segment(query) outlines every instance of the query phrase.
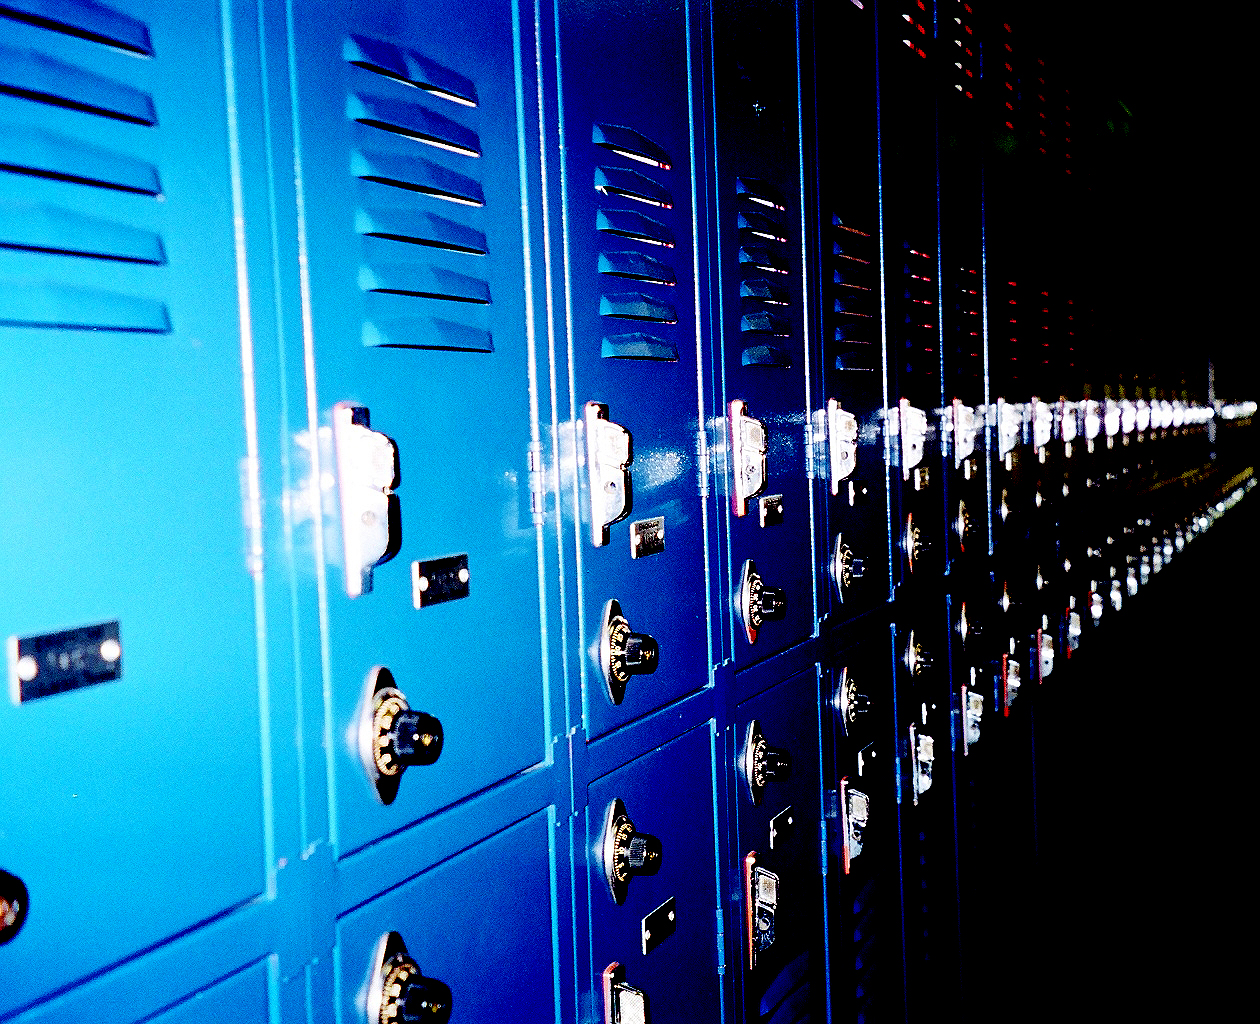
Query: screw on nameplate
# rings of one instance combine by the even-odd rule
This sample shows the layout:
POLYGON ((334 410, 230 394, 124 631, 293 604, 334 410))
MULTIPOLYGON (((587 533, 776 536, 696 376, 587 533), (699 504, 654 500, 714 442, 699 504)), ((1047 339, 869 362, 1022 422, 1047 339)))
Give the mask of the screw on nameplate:
POLYGON ((118 621, 104 623, 27 637, 10 637, 8 641, 8 672, 11 699, 17 704, 120 678, 122 674, 122 651, 118 621))
POLYGON ((470 579, 467 554, 458 554, 432 560, 412 563, 413 603, 416 609, 469 597, 470 579))

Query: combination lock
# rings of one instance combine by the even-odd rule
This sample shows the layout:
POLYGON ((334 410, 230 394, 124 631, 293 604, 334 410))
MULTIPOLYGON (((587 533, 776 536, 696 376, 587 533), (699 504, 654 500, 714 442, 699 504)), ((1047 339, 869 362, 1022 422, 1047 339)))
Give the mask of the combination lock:
POLYGON ((357 718, 357 745, 360 759, 380 801, 388 806, 396 797, 403 772, 408 768, 433 764, 440 756, 445 741, 440 720, 431 715, 411 709, 406 698, 397 687, 390 669, 377 665, 368 674, 357 718))
POLYGON ((371 1024, 446 1024, 451 1016, 452 992, 446 984, 422 975, 416 962, 410 957, 399 933, 390 931, 378 941, 373 958, 373 968, 367 991, 367 1021, 371 1024))
POLYGON ((929 650, 915 636, 913 628, 909 633, 904 659, 904 663, 912 676, 917 678, 930 670, 933 665, 933 658, 929 650))
POLYGON ((906 523, 903 535, 903 547, 906 555, 909 571, 913 573, 921 566, 931 548, 931 541, 927 534, 914 519, 913 512, 906 516, 906 523))
POLYGON ((657 642, 650 634, 633 632, 618 601, 612 598, 605 607, 600 634, 599 662, 609 696, 614 704, 620 704, 624 697, 627 684, 632 676, 655 673, 659 662, 659 650, 657 642))
POLYGON ((640 875, 653 875, 659 870, 663 851, 662 844, 657 837, 637 831, 621 799, 617 799, 607 808, 601 847, 601 856, 606 880, 613 899, 619 905, 624 903, 631 878, 640 875))
POLYGON ((753 805, 760 804, 766 787, 771 781, 787 777, 791 770, 791 759, 788 750, 770 747, 756 719, 749 724, 740 761, 740 766, 748 786, 753 805))
POLYGON ((752 559, 744 563, 739 589, 736 598, 736 609, 743 625, 748 643, 755 644, 759 631, 765 620, 782 618, 786 613, 786 596, 782 589, 769 587, 765 585, 752 559))
POLYGON ((0 868, 0 946, 10 941, 19 933, 26 918, 29 904, 29 900, 27 888, 20 878, 0 868))
POLYGON ((839 718, 843 733, 851 738, 860 721, 870 711, 870 700, 867 695, 859 691, 857 682, 846 666, 842 671, 841 678, 833 697, 833 706, 839 718))
POLYGON ((864 576, 864 561, 856 557, 851 547, 838 534, 834 546, 830 569, 840 602, 844 603, 851 592, 855 582, 864 576))

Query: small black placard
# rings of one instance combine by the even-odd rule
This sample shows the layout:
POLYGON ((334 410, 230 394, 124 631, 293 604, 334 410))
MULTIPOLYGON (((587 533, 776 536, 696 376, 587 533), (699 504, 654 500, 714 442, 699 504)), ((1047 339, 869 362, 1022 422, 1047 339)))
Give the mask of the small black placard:
POLYGON ((438 559, 413 563, 413 604, 419 609, 445 602, 469 597, 468 554, 458 554, 438 559))
POLYGON ((12 637, 9 641, 9 670, 11 695, 16 704, 120 678, 122 671, 122 652, 118 621, 113 621, 59 632, 24 638, 12 637))
POLYGON ((671 898, 643 919, 641 923, 642 951, 645 956, 675 932, 677 924, 675 898, 671 898))

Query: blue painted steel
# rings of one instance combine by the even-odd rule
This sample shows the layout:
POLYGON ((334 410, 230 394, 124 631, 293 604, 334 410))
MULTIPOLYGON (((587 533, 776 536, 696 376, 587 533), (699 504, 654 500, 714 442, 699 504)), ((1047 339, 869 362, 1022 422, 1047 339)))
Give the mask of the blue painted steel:
POLYGON ((591 783, 586 818, 585 873, 591 928, 589 960, 582 964, 580 1000, 590 1019, 603 1021, 602 972, 613 961, 625 966, 627 983, 648 993, 653 1024, 718 1021, 721 1017, 717 930, 719 895, 716 891, 712 725, 704 725, 591 783), (638 831, 656 836, 662 843, 661 867, 655 875, 631 878, 624 904, 617 906, 606 882, 600 850, 606 808, 619 798, 638 831), (648 954, 642 952, 643 919, 671 898, 676 900, 676 931, 648 954))
POLYGON ((19 54, 1 73, 0 117, 6 139, 0 183, 0 366, 12 409, 0 439, 0 576, 0 634, 16 638, 114 619, 121 623, 122 679, 22 704, 0 701, 0 789, 4 794, 0 862, 27 882, 33 908, 23 931, 0 951, 0 1018, 265 893, 270 840, 255 634, 254 589, 241 524, 241 468, 247 449, 222 30, 218 7, 116 3, 112 13, 94 3, 37 4, 46 19, 36 24, 0 18, 0 45, 19 54))
POLYGON ((823 959, 824 898, 820 840, 822 823, 818 675, 813 667, 740 704, 727 737, 729 786, 733 837, 727 877, 740 878, 746 855, 755 851, 759 865, 777 874, 779 881, 774 944, 761 955, 755 968, 749 969, 744 901, 740 901, 732 908, 728 961, 738 965, 740 1020, 768 1020, 784 1003, 795 998, 821 1009, 825 1002, 825 966, 823 959), (770 747, 786 751, 792 761, 788 775, 768 782, 758 804, 754 804, 742 763, 750 725, 755 720, 770 747))
POLYGON ((259 962, 206 990, 197 993, 170 1010, 152 1019, 153 1024, 221 1024, 228 1021, 264 1021, 270 1018, 270 982, 267 962, 259 962))
POLYGON ((723 415, 729 419, 732 401, 746 402, 749 415, 763 422, 767 437, 767 477, 762 497, 782 495, 783 521, 762 526, 758 498, 753 498, 742 516, 735 511, 730 450, 723 475, 728 524, 729 600, 735 603, 743 563, 752 558, 766 585, 784 589, 787 605, 784 618, 765 622, 754 646, 748 643, 737 615, 732 617, 732 653, 739 668, 770 656, 815 633, 815 600, 809 453, 807 443, 809 370, 803 294, 801 149, 797 84, 797 4, 789 0, 780 3, 720 5, 714 14, 714 108, 716 148, 716 236, 721 256, 720 282, 723 415))
POLYGON ((560 122, 563 138, 564 307, 568 316, 567 347, 559 356, 568 373, 570 403, 565 416, 576 425, 576 462, 565 503, 576 547, 578 646, 587 734, 596 737, 708 683, 710 659, 706 588, 706 509, 701 494, 697 444, 701 428, 699 377, 705 370, 699 329, 704 293, 696 269, 694 188, 692 71, 699 24, 696 5, 684 2, 625 5, 558 4, 560 122), (590 401, 608 405, 608 418, 632 434, 631 494, 626 517, 608 530, 608 543, 597 547, 592 539, 583 407, 590 401), (612 702, 597 658, 605 602, 616 597, 633 629, 653 635, 660 645, 659 669, 652 675, 632 678, 619 705, 612 702), (665 518, 665 550, 646 557, 632 558, 631 523, 655 517, 665 518))
MULTIPOLYGON (((303 624, 307 635, 322 629, 331 767, 332 841, 342 855, 549 757, 551 720, 542 664, 545 640, 540 599, 541 534, 531 510, 531 452, 536 436, 534 236, 524 210, 536 203, 538 119, 532 18, 507 1, 474 7, 459 3, 291 5, 289 42, 296 112, 307 368, 308 432, 326 431, 333 404, 352 400, 370 409, 372 427, 395 440, 400 458, 401 551, 375 571, 373 592, 350 599, 338 558, 336 487, 322 489, 323 522, 303 529, 323 599, 320 622, 303 624), (445 747, 436 765, 407 771, 394 804, 381 807, 366 779, 353 739, 356 709, 367 673, 377 664, 388 666, 412 706, 436 716, 445 728, 445 747), (466 552, 470 577, 468 598, 419 609, 413 606, 413 562, 466 552)), ((324 448, 320 479, 331 481, 330 453, 324 448)))
MULTIPOLYGON (((552 927, 552 901, 558 896, 550 845, 548 813, 540 812, 467 849, 346 915, 338 924, 338 984, 337 1019, 347 1024, 363 1022, 366 991, 374 946, 385 931, 398 931, 423 974, 448 984, 452 993, 452 1019, 473 1021, 516 1020, 538 1024, 559 1021, 559 950, 552 927)), ((317 1008, 313 1019, 328 1020, 327 1008, 317 1008)))

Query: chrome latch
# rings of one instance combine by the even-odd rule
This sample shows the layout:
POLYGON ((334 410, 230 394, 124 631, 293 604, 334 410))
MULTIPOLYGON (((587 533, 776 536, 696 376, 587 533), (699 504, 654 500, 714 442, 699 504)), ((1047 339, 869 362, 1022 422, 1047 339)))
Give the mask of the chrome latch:
POLYGON ((953 399, 951 428, 953 436, 954 464, 956 469, 960 469, 967 460, 974 454, 976 441, 977 427, 974 410, 957 399, 953 399))
POLYGON ((604 1024, 650 1024, 647 993, 628 984, 625 980, 625 969, 619 962, 612 962, 603 971, 604 1024))
POLYGON ((839 495, 841 483, 855 471, 858 437, 858 421, 853 413, 843 410, 837 400, 829 399, 827 405, 828 441, 830 461, 830 478, 831 494, 839 495))
POLYGON ((369 409, 345 401, 334 405, 332 415, 333 437, 339 490, 340 514, 346 593, 352 599, 372 590, 372 570, 395 556, 400 546, 398 499, 392 492, 399 482, 398 448, 390 438, 370 428, 369 409))
POLYGON ((608 406, 590 400, 584 407, 584 415, 591 531, 592 544, 597 547, 607 545, 609 538, 609 527, 628 515, 631 501, 631 476, 628 468, 633 458, 631 433, 608 418, 608 406))
POLYGON ((744 627, 746 638, 749 644, 756 643, 759 630, 766 619, 781 619, 786 614, 786 598, 783 589, 769 587, 765 585, 752 560, 747 560, 744 564, 735 603, 737 612, 744 627))
POLYGON ((606 603, 601 625, 599 647, 599 662, 609 696, 614 704, 620 704, 624 697, 627 684, 633 675, 653 674, 658 667, 659 649, 656 640, 649 634, 633 632, 616 598, 606 603))
POLYGON ((779 897, 780 879, 777 874, 761 866, 756 851, 751 851, 745 858, 745 887, 748 970, 756 969, 759 959, 775 942, 775 927, 779 897))
POLYGON ((1105 433, 1109 438, 1119 433, 1121 425, 1121 410, 1119 405, 1111 399, 1106 399, 1104 409, 1103 424, 1105 433))
POLYGON ((921 796, 931 787, 934 758, 933 739, 930 735, 919 733, 913 722, 909 727, 910 739, 910 751, 912 759, 911 777, 913 804, 917 805, 921 796))
POLYGON ((1051 406, 1035 398, 1032 401, 1032 428, 1034 448, 1040 451, 1048 445, 1053 435, 1054 413, 1051 406))
POLYGON ((1000 398, 996 402, 997 413, 998 453, 1000 458, 1006 458, 1015 449, 1021 438, 1023 422, 1023 410, 1021 405, 1006 402, 1000 398))
POLYGON ((734 476, 733 497, 733 511, 735 516, 744 517, 749 509, 749 502, 765 489, 767 478, 767 436, 762 422, 748 415, 746 402, 737 399, 730 403, 729 412, 730 434, 734 476))
POLYGON ((1013 657, 1003 653, 1000 664, 1000 680, 1004 717, 1009 717, 1010 710, 1018 694, 1021 684, 1021 666, 1013 657))
POLYGON ((843 865, 845 874, 850 873, 851 861, 862 853, 864 831, 869 821, 869 797, 864 792, 852 787, 847 776, 839 781, 839 804, 842 821, 843 865))
POLYGON ((1093 400, 1085 400, 1081 405, 1083 424, 1083 432, 1087 441, 1091 442, 1097 438, 1102 425, 1098 402, 1093 400))
POLYGON ((912 469, 920 464, 924 455, 928 426, 928 420, 926 412, 911 405, 908 400, 904 398, 900 400, 898 408, 889 410, 887 421, 890 435, 899 438, 899 450, 903 481, 909 481, 912 469))
POLYGON ((970 746, 978 742, 980 738, 980 729, 984 707, 984 696, 974 688, 974 681, 975 671, 973 667, 972 672, 973 687, 964 685, 960 687, 960 691, 963 720, 963 749, 964 757, 968 754, 970 746))

